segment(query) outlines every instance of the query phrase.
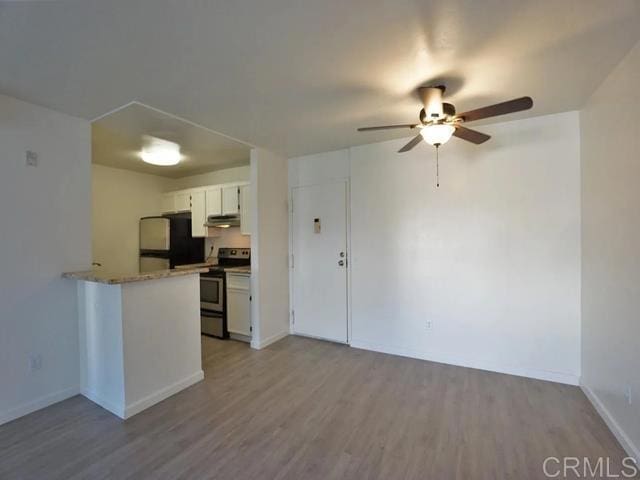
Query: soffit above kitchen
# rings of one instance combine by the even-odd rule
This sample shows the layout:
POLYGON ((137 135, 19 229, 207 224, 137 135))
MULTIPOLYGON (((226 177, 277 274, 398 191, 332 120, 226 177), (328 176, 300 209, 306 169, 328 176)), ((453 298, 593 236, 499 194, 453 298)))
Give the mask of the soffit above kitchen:
POLYGON ((249 164, 250 146, 165 112, 134 102, 104 116, 92 122, 92 162, 100 165, 174 178, 181 177, 249 164), (179 146, 181 159, 177 165, 167 166, 152 165, 143 161, 141 155, 147 144, 149 137, 174 143, 179 146))
POLYGON ((170 0, 137 0, 125 2, 106 2, 98 0, 69 0, 38 2, 1 2, 0 12, 0 92, 90 120, 135 99, 246 142, 292 156, 335 149, 409 135, 405 132, 389 132, 364 135, 355 131, 358 126, 414 122, 421 104, 415 90, 419 85, 447 84, 448 98, 461 112, 528 94, 535 99, 534 109, 498 119, 502 121, 578 109, 640 38, 640 2, 636 0, 410 0, 381 1, 359 0, 244 0, 205 2, 178 2, 170 0))

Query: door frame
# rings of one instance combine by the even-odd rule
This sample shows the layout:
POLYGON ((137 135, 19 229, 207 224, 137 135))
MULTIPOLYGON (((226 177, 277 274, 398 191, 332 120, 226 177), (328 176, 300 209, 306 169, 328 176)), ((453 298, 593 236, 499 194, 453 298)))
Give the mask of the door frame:
MULTIPOLYGON (((293 272, 295 264, 292 267, 293 249, 293 215, 295 206, 293 199, 293 193, 295 189, 316 186, 320 186, 336 184, 344 184, 345 188, 346 239, 347 277, 346 281, 347 317, 347 338, 346 345, 350 345, 352 337, 352 316, 351 281, 352 275, 351 270, 352 266, 351 241, 351 187, 349 178, 338 179, 320 182, 308 183, 303 183, 299 185, 289 185, 288 199, 289 205, 289 246, 288 251, 289 287, 289 331, 291 335, 307 336, 295 333, 293 322, 293 313, 295 309, 294 298, 294 283, 293 272)), ((320 340, 329 341, 325 339, 320 340)))

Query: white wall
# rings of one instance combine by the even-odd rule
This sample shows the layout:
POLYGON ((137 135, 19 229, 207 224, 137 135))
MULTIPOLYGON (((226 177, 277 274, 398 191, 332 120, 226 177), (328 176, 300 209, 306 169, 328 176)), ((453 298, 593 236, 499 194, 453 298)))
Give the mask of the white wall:
POLYGON ((248 235, 242 235, 240 231, 240 227, 229 227, 231 228, 220 229, 219 236, 207 238, 205 240, 205 258, 209 257, 213 258, 217 257, 219 248, 222 247, 251 248, 251 237, 248 235))
POLYGON ((349 149, 341 150, 293 158, 289 160, 288 168, 289 184, 290 187, 312 185, 322 183, 328 183, 340 180, 348 180, 350 174, 349 155, 349 149))
POLYGON ((77 393, 79 388, 77 303, 76 282, 60 279, 60 273, 87 268, 91 261, 90 213, 91 209, 90 128, 88 122, 0 95, 0 246, 0 380, 0 424, 77 393), (43 369, 30 373, 28 357, 33 354, 41 355, 43 369), (30 167, 25 165, 25 150, 38 152, 40 166, 30 167))
POLYGON ((580 239, 579 126, 577 112, 480 127, 495 138, 479 147, 454 138, 440 150, 440 189, 435 186, 435 151, 424 143, 406 155, 395 153, 407 140, 378 143, 290 161, 290 181, 302 184, 344 176, 348 170, 343 163, 350 157, 351 207, 351 342, 353 346, 444 362, 576 384, 580 374, 580 239), (427 321, 432 322, 432 330, 426 330, 427 321))
POLYGON ((102 264, 102 270, 117 272, 131 272, 138 271, 139 261, 139 221, 141 217, 159 215, 161 210, 161 199, 162 193, 173 189, 172 179, 93 164, 92 169, 93 198, 92 207, 92 228, 93 260, 102 264))
POLYGON ((582 186, 582 322, 582 382, 583 386, 629 453, 640 459, 640 349, 637 344, 640 337, 640 246, 640 124, 637 119, 640 109, 640 44, 638 44, 601 85, 581 112, 582 186), (624 394, 628 386, 632 392, 632 405, 628 404, 624 394))
POLYGON ((252 207, 252 233, 251 237, 252 259, 252 308, 251 313, 253 326, 252 347, 262 348, 287 335, 289 331, 288 236, 288 216, 287 159, 262 149, 253 149, 251 153, 251 183, 253 188, 252 207))

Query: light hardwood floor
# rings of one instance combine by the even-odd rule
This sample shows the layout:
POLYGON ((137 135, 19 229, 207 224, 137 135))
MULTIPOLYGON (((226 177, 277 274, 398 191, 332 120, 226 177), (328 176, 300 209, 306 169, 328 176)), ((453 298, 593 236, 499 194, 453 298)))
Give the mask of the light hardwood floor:
POLYGON ((624 452, 578 388, 558 384, 392 356, 299 337, 287 337, 263 351, 252 351, 243 343, 202 338, 205 380, 124 422, 79 395, 0 427, 0 479, 231 479, 492 479, 543 479, 542 462, 546 456, 611 457, 612 464, 619 465, 624 452))

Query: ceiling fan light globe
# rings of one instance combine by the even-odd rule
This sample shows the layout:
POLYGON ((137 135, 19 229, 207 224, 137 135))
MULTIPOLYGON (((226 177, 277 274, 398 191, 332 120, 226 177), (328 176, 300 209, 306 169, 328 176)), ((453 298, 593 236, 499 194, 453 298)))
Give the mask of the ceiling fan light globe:
POLYGON ((455 130, 454 126, 446 124, 435 124, 433 125, 429 125, 423 128, 420 132, 426 142, 433 146, 445 144, 451 137, 455 130))

